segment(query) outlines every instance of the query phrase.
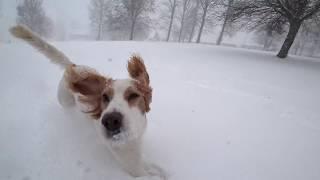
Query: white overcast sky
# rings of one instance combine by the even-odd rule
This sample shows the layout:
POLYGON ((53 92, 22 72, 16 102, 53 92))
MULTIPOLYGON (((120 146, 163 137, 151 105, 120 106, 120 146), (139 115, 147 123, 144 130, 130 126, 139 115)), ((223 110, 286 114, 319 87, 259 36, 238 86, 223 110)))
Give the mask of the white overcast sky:
MULTIPOLYGON (((54 20, 65 24, 65 26, 72 29, 72 31, 87 32, 89 31, 88 5, 91 0, 43 0, 43 5, 46 12, 48 16, 54 20)), ((1 9, 1 13, 0 22, 2 24, 2 28, 0 28, 0 32, 3 36, 3 32, 7 31, 8 26, 10 26, 15 23, 16 15, 16 5, 24 1, 22 0, 0 0, 1 9)))

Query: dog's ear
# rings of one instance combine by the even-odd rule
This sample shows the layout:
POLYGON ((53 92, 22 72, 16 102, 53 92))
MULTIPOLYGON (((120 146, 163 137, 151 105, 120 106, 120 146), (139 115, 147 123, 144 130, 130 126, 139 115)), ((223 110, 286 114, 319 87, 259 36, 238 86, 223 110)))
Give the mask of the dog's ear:
POLYGON ((86 96, 92 96, 101 95, 103 91, 106 86, 107 80, 104 76, 101 75, 93 69, 88 67, 83 66, 71 65, 73 66, 69 66, 66 70, 65 77, 69 86, 70 89, 75 93, 79 93, 86 96))
POLYGON ((130 75, 133 79, 135 79, 141 83, 147 85, 148 87, 150 83, 149 76, 144 63, 141 57, 137 55, 133 55, 130 59, 128 63, 128 71, 130 75))
POLYGON ((138 90, 143 94, 145 103, 145 108, 146 112, 150 111, 150 104, 152 100, 152 89, 150 85, 150 81, 148 72, 147 71, 144 63, 141 57, 137 56, 138 55, 133 55, 129 60, 127 68, 131 78, 135 79, 138 83, 136 85, 138 90))

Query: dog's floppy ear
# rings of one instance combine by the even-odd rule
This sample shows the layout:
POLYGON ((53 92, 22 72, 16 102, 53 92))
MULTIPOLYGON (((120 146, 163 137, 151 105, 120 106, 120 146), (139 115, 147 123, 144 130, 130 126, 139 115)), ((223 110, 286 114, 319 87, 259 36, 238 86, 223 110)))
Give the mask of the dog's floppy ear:
POLYGON ((147 85, 148 87, 150 83, 149 76, 144 63, 141 57, 137 55, 133 55, 130 59, 128 63, 128 71, 130 75, 132 78, 137 80, 141 83, 147 85))
POLYGON ((86 96, 92 96, 101 95, 106 85, 107 81, 105 77, 101 75, 93 69, 85 66, 81 66, 73 65, 67 68, 65 73, 66 79, 70 89, 75 93, 79 93, 86 96))
POLYGON ((128 63, 128 67, 127 68, 131 78, 135 79, 138 82, 136 86, 137 86, 138 89, 143 95, 145 103, 145 108, 146 112, 150 111, 150 104, 152 100, 152 89, 150 85, 150 81, 148 72, 147 71, 144 63, 141 57, 137 55, 133 55, 130 59, 128 63))

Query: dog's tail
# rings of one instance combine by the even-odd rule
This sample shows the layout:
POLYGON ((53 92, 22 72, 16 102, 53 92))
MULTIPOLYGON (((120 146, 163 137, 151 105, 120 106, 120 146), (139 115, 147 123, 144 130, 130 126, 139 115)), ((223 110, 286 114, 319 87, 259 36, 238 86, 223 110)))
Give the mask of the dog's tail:
POLYGON ((53 46, 48 43, 37 35, 32 32, 31 30, 26 27, 21 25, 18 25, 11 28, 10 29, 11 34, 18 38, 23 40, 28 43, 43 54, 53 62, 53 63, 58 65, 65 69, 67 67, 73 64, 66 55, 65 55, 60 51, 53 46))

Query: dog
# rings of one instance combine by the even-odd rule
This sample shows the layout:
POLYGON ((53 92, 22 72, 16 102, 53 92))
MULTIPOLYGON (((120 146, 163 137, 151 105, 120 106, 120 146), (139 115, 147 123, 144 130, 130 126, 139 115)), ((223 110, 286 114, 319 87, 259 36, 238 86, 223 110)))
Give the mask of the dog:
POLYGON ((128 62, 127 69, 131 78, 125 79, 113 79, 109 77, 103 76, 94 69, 86 66, 74 64, 69 58, 60 51, 34 33, 26 27, 18 24, 10 29, 11 34, 17 38, 22 39, 48 58, 52 63, 56 64, 64 69, 64 74, 59 84, 58 91, 58 101, 64 108, 77 107, 85 107, 84 113, 88 114, 88 117, 94 120, 98 131, 103 140, 107 145, 111 152, 122 167, 133 177, 152 176, 157 176, 163 179, 167 179, 166 173, 158 166, 146 163, 142 157, 141 149, 142 137, 145 131, 147 124, 146 113, 150 111, 150 104, 152 100, 152 90, 148 73, 142 58, 137 55, 133 55, 128 62))

